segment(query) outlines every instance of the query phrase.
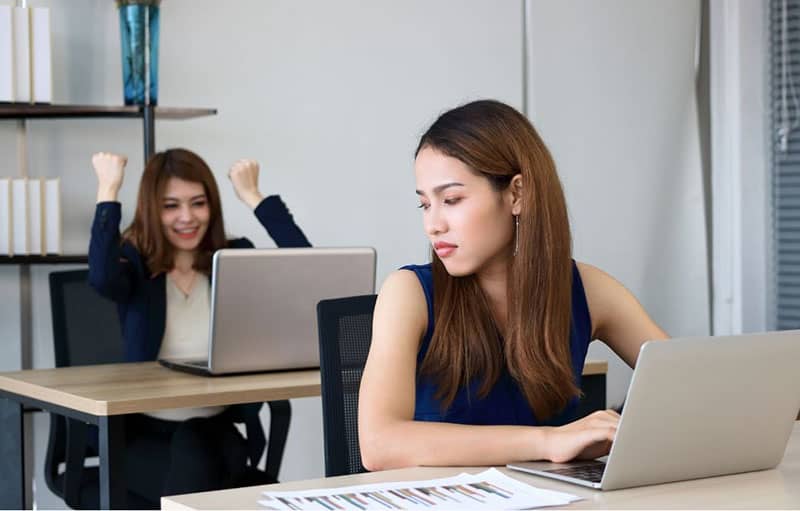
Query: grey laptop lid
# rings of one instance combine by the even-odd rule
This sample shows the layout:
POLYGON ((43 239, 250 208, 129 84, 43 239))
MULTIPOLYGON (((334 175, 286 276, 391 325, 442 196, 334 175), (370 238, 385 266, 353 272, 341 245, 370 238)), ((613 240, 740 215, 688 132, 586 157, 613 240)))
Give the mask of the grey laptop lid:
POLYGON ((316 315, 316 304, 323 299, 374 293, 376 254, 373 248, 282 248, 278 249, 222 249, 214 254, 210 321, 209 372, 215 374, 319 367, 318 338, 316 315))
MULTIPOLYGON (((774 468, 782 458, 800 406, 800 372, 796 369, 800 356, 800 331, 779 332, 720 337, 690 338, 648 342, 642 348, 630 385, 619 427, 600 484, 589 485, 607 490, 774 468)), ((571 464, 519 463, 508 467, 575 482, 544 471, 564 468, 571 464)))

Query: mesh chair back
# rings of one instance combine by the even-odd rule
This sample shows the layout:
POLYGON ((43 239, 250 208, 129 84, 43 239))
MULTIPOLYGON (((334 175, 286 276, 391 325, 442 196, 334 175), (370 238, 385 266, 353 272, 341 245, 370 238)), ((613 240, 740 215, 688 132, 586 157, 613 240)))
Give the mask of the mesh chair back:
POLYGON ((360 473, 366 471, 362 465, 358 437, 358 405, 360 381, 369 350, 372 334, 372 318, 376 294, 319 301, 317 305, 323 414, 326 476, 333 476, 360 473))
POLYGON ((56 367, 116 363, 124 361, 122 336, 116 306, 113 302, 100 295, 88 285, 88 270, 72 270, 74 271, 52 272, 49 276, 56 367))
MULTIPOLYGON (((123 344, 116 304, 98 294, 88 283, 88 270, 51 272, 49 280, 55 360, 56 367, 62 367, 123 362, 123 344)), ((50 431, 44 467, 46 484, 53 493, 63 498, 69 507, 83 509, 96 509, 99 505, 98 471, 96 467, 83 469, 85 457, 98 455, 95 445, 97 433, 96 427, 84 424, 79 421, 51 413, 50 431)), ((133 499, 129 493, 128 504, 132 507, 147 507, 155 504, 133 499)))

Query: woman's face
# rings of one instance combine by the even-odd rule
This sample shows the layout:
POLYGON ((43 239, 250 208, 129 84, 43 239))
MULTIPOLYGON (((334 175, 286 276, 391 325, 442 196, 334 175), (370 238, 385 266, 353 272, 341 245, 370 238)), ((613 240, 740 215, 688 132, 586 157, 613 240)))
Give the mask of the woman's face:
POLYGON ((161 218, 165 236, 176 250, 187 251, 195 251, 204 237, 208 228, 210 216, 210 209, 204 188, 201 183, 187 181, 176 178, 170 178, 167 183, 162 203, 161 218))
POLYGON ((426 147, 420 151, 415 161, 416 188, 423 214, 424 229, 434 249, 450 275, 463 276, 482 272, 506 263, 513 250, 514 228, 512 210, 513 202, 510 191, 495 192, 488 179, 472 171, 467 165, 432 148, 426 147))

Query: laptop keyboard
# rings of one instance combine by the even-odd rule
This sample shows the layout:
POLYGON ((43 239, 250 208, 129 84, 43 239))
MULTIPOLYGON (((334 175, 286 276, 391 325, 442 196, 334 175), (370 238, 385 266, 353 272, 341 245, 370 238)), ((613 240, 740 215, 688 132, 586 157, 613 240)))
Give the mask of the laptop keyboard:
POLYGON ((601 483, 602 476, 605 469, 605 463, 600 461, 580 466, 557 469, 552 469, 544 471, 551 473, 597 483, 601 483))

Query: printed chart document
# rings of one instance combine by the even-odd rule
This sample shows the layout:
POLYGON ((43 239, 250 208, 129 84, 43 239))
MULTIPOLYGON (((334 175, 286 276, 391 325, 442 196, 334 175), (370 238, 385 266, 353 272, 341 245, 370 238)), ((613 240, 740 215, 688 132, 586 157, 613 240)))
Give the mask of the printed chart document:
POLYGON ((320 510, 324 511, 413 510, 464 509, 528 509, 547 506, 562 506, 581 499, 574 495, 548 490, 540 489, 518 481, 493 468, 474 475, 464 473, 454 477, 431 480, 396 482, 313 490, 291 491, 265 491, 258 502, 263 509, 278 510, 320 510))

